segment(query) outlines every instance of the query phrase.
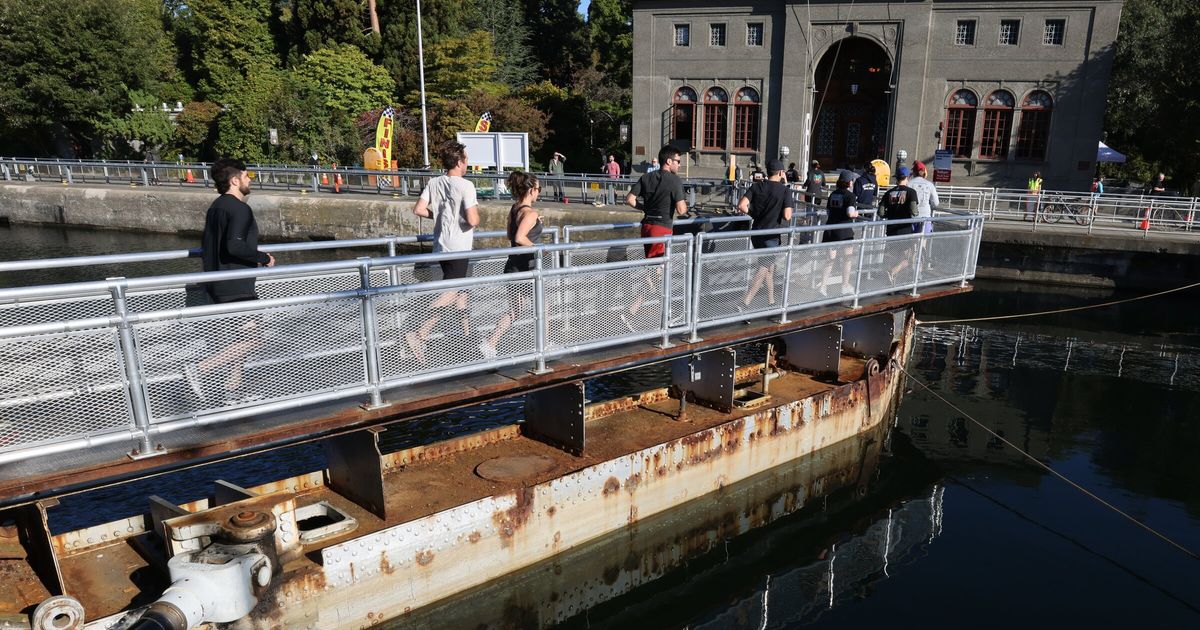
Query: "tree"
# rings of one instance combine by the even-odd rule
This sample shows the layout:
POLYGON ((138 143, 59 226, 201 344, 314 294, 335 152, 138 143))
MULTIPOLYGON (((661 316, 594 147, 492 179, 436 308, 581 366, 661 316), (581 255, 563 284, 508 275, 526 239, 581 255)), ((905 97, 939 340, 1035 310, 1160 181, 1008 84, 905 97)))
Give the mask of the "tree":
POLYGON ((525 17, 531 31, 537 34, 532 43, 535 56, 543 71, 543 77, 560 86, 568 85, 574 72, 581 66, 585 66, 590 56, 586 26, 578 11, 579 0, 523 0, 525 17))
POLYGON ((268 151, 268 139, 269 119, 276 104, 284 101, 284 72, 273 68, 265 68, 254 72, 247 78, 233 85, 225 97, 227 108, 218 118, 218 135, 215 148, 219 155, 239 158, 246 161, 259 162, 266 159, 268 151))
POLYGON ((632 0, 592 0, 588 9, 588 27, 591 47, 596 56, 596 67, 602 71, 610 81, 622 88, 629 89, 632 83, 632 0))
POLYGON ((323 48, 304 56, 297 70, 298 74, 312 83, 320 94, 322 105, 353 116, 380 106, 391 104, 395 95, 396 84, 384 68, 373 63, 356 46, 342 45, 330 48, 323 48))
MULTIPOLYGON (((418 55, 415 0, 378 0, 377 7, 382 30, 378 62, 390 72, 401 94, 407 94, 419 89, 418 55)), ((459 0, 423 0, 421 4, 424 45, 428 54, 428 47, 446 37, 462 36, 467 30, 466 23, 470 8, 470 4, 459 0)))
POLYGON ((99 152, 106 156, 134 156, 135 152, 146 156, 153 151, 159 153, 174 140, 174 126, 167 112, 162 109, 160 101, 156 95, 143 91, 131 91, 127 98, 134 107, 119 117, 109 112, 103 112, 98 115, 97 122, 101 148, 99 152))
POLYGON ((29 0, 0 2, 0 95, 0 117, 4 122, 3 130, 12 153, 53 153, 63 156, 91 153, 104 144, 98 136, 111 122, 132 110, 131 93, 147 94, 158 100, 188 100, 187 90, 176 68, 172 43, 164 30, 161 0, 79 0, 67 3, 54 0, 29 0))
POLYGON ((211 157, 211 150, 214 139, 215 122, 221 110, 218 104, 209 101, 187 102, 182 110, 175 119, 175 135, 174 146, 187 157, 205 159, 211 157))
POLYGON ((324 48, 333 48, 341 44, 352 45, 361 49, 372 50, 377 49, 378 39, 364 22, 363 0, 292 0, 276 3, 277 19, 286 26, 287 49, 286 60, 293 65, 299 63, 301 57, 324 48))
MULTIPOLYGON (((498 63, 495 57, 490 34, 485 31, 474 31, 463 36, 445 38, 426 48, 427 74, 426 88, 430 102, 444 102, 460 98, 467 94, 480 91, 495 94, 505 93, 507 88, 496 81, 498 63)), ((414 92, 410 94, 410 101, 416 102, 419 96, 414 92)))
POLYGON ((479 0, 475 5, 475 10, 469 22, 472 29, 488 32, 492 39, 494 57, 497 61, 496 80, 514 89, 519 89, 535 81, 539 75, 540 67, 534 55, 530 40, 530 32, 524 17, 524 10, 519 0, 479 0))
POLYGON ((1107 103, 1107 143, 1125 152, 1129 158, 1127 165, 1106 172, 1138 181, 1147 181, 1152 174, 1161 170, 1173 178, 1178 186, 1185 187, 1197 181, 1197 164, 1200 159, 1200 98, 1200 77, 1197 73, 1163 64, 1170 59, 1193 59, 1200 55, 1200 41, 1193 32, 1200 21, 1200 4, 1190 0, 1128 0, 1124 6, 1107 103))
POLYGON ((194 45, 195 68, 201 91, 211 100, 226 102, 243 88, 239 85, 257 73, 265 73, 278 67, 279 63, 271 30, 272 5, 270 0, 188 0, 187 10, 195 38, 194 45))

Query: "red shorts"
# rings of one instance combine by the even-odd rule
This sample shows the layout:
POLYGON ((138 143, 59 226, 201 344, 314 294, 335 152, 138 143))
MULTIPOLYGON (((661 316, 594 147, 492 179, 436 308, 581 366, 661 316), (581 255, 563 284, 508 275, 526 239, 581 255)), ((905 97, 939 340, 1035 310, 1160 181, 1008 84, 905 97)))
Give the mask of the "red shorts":
MULTIPOLYGON (((654 224, 642 223, 640 233, 642 238, 669 236, 673 234, 672 228, 654 224)), ((645 255, 646 259, 664 256, 666 251, 665 243, 652 243, 644 245, 645 255)))

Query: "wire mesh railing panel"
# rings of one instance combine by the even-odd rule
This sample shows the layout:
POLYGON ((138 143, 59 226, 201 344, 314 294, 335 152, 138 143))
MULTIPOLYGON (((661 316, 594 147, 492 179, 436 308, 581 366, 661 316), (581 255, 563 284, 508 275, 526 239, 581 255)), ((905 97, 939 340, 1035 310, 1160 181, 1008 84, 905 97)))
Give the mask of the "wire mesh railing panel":
POLYGON ((568 250, 569 255, 567 259, 570 267, 593 265, 634 260, 641 260, 645 258, 645 249, 643 245, 614 245, 590 247, 573 250, 568 250))
POLYGON ((922 267, 919 277, 921 284, 932 284, 960 278, 966 265, 966 257, 970 254, 973 232, 963 231, 956 233, 946 233, 926 238, 926 249, 921 262, 922 267))
POLYGON ((198 414, 343 389, 366 382, 364 336, 359 300, 343 299, 243 313, 234 313, 134 325, 134 332, 145 379, 152 421, 160 422, 198 414))
POLYGON ((115 329, 90 329, 74 332, 0 339, 0 364, 5 368, 0 373, 0 451, 14 450, 40 443, 103 433, 130 427, 131 423, 124 367, 115 329))
POLYGON ((860 283, 860 293, 871 293, 895 287, 910 285, 916 281, 916 267, 915 262, 920 243, 920 237, 910 237, 906 239, 893 239, 870 241, 863 245, 867 248, 866 263, 860 283))
POLYGON ((494 348, 498 356, 506 358, 534 353, 533 279, 508 280, 502 276, 486 283, 459 289, 422 291, 373 297, 380 349, 381 378, 386 381, 413 375, 454 368, 481 362, 486 356, 480 345, 498 326, 505 314, 510 314, 508 328, 494 348))
POLYGON ((551 347, 565 347, 625 336, 635 332, 661 331, 662 315, 662 267, 649 265, 554 277, 546 282, 548 330, 548 342, 551 347))
POLYGON ((349 291, 355 290, 361 287, 361 280, 358 271, 353 272, 324 274, 294 278, 283 278, 263 280, 256 283, 255 289, 260 299, 269 299, 307 295, 316 295, 349 291))
POLYGON ((789 288, 789 307, 795 307, 839 297, 853 298, 860 251, 864 243, 860 239, 795 248, 792 255, 791 278, 789 288))
POLYGON ((184 288, 146 291, 130 291, 127 295, 127 306, 130 313, 145 313, 163 310, 171 310, 183 308, 189 305, 187 292, 184 288))
POLYGON ((111 316, 116 313, 111 297, 107 295, 92 296, 41 299, 0 305, 0 328, 57 322, 64 322, 111 316))
POLYGON ((702 272, 699 279, 700 284, 697 294, 697 316, 700 321, 721 319, 745 313, 749 314, 774 308, 769 299, 774 298, 777 304, 781 303, 786 262, 785 250, 776 250, 765 253, 748 253, 744 256, 707 259, 702 256, 702 272), (742 306, 754 284, 760 284, 749 306, 742 306))
POLYGON ((690 261, 688 256, 690 251, 686 243, 675 242, 670 244, 671 294, 669 317, 669 325, 673 327, 685 325, 688 315, 688 279, 690 275, 690 261))

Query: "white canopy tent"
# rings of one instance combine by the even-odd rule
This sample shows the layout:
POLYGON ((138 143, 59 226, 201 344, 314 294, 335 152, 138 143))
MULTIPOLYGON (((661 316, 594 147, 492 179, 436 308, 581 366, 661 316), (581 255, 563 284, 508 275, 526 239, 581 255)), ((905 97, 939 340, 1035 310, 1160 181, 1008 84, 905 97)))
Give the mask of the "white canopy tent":
POLYGON ((1125 163, 1126 159, 1125 155, 1113 149, 1100 140, 1098 145, 1097 158, 1097 162, 1120 163, 1125 163))

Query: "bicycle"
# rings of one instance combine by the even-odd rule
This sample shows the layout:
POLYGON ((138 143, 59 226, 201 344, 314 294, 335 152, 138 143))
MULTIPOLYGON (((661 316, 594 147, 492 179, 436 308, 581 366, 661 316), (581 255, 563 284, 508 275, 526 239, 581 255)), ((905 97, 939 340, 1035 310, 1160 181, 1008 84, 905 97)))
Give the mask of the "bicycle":
POLYGON ((1044 198, 1041 213, 1042 222, 1058 224, 1068 217, 1080 226, 1088 226, 1093 219, 1090 206, 1086 204, 1068 201, 1060 195, 1049 195, 1044 198))

